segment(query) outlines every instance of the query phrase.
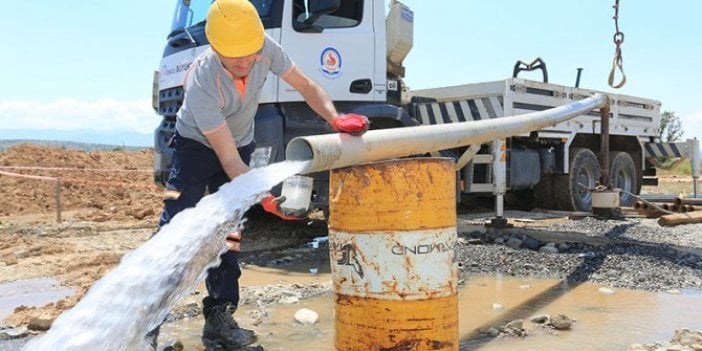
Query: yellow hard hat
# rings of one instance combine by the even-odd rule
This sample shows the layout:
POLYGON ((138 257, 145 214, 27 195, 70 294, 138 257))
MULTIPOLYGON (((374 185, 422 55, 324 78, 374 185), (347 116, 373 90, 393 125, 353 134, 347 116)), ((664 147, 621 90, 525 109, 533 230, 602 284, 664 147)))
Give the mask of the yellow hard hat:
POLYGON ((215 0, 209 8, 205 30, 207 38, 213 48, 220 54, 226 57, 241 57, 248 56, 255 53, 260 50, 263 46, 265 34, 263 26, 256 9, 248 0, 215 0))

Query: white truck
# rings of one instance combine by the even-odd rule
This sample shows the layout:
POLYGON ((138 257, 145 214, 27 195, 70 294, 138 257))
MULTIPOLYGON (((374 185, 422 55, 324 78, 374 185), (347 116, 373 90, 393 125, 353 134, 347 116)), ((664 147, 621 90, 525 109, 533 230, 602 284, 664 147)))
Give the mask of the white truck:
MULTIPOLYGON (((512 77, 499 81, 412 91, 404 86, 405 69, 402 62, 411 49, 414 14, 408 7, 397 1, 392 2, 386 17, 386 0, 251 0, 258 10, 267 32, 281 44, 300 68, 325 88, 340 111, 360 113, 369 117, 373 129, 496 118, 547 109, 590 96, 594 91, 518 78, 516 66, 512 77)), ((522 208, 537 206, 566 210, 587 211, 591 205, 591 195, 588 189, 594 187, 599 178, 600 116, 598 110, 549 128, 482 145, 477 155, 458 172, 458 199, 476 196, 495 196, 497 217, 502 217, 503 199, 510 205, 522 208)), ((652 156, 680 156, 686 151, 676 150, 674 144, 659 144, 660 106, 658 101, 604 92, 611 100, 610 139, 610 178, 616 187, 625 190, 620 194, 621 205, 631 205, 634 200, 630 193, 638 193, 644 181, 655 182, 655 170, 646 159, 652 156)), ((161 184, 167 179, 172 151, 168 144, 175 127, 175 117, 183 98, 182 80, 189 65, 208 45, 204 32, 204 23, 211 0, 176 0, 176 8, 172 27, 159 69, 154 78, 154 107, 163 119, 155 131, 155 182, 161 184)), ((325 122, 309 109, 299 93, 272 74, 263 87, 256 123, 255 139, 257 147, 251 160, 256 166, 283 160, 287 143, 294 137, 332 132, 325 122)), ((327 207, 328 173, 315 174, 312 208, 327 207)), ((465 149, 445 150, 441 154, 459 159, 465 149)), ((548 75, 543 64, 544 79, 548 75)))

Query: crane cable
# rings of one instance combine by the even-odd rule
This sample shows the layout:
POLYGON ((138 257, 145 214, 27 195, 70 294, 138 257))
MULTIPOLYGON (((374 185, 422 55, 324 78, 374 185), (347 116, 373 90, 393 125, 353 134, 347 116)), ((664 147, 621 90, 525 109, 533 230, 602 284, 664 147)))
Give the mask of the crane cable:
POLYGON ((615 4, 613 6, 615 13, 613 18, 615 23, 615 33, 613 37, 613 40, 616 47, 611 69, 608 80, 608 84, 613 88, 617 89, 622 87, 626 82, 626 76, 623 69, 623 61, 622 56, 621 45, 624 41, 624 33, 619 30, 618 20, 619 8, 619 0, 615 0, 615 4), (622 78, 620 82, 614 85, 614 80, 615 74, 616 68, 621 72, 622 78))

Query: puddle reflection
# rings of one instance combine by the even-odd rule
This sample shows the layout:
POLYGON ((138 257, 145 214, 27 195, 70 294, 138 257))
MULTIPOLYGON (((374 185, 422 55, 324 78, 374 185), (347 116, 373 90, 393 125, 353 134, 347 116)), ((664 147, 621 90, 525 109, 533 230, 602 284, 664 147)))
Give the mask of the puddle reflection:
POLYGON ((0 284, 0 320, 4 319, 12 313, 15 308, 22 305, 29 306, 42 306, 48 303, 70 296, 74 294, 74 290, 72 289, 60 286, 57 280, 50 278, 40 278, 36 279, 23 280, 0 284))
MULTIPOLYGON (((494 276, 469 278, 467 285, 460 290, 459 302, 461 350, 508 351, 545 350, 625 350, 631 344, 669 341, 676 329, 687 328, 694 330, 702 330, 702 320, 698 317, 702 311, 702 294, 697 291, 684 291, 680 294, 656 293, 616 289, 612 295, 597 291, 603 286, 592 284, 566 285, 559 280, 535 279, 517 279, 494 276), (479 330, 503 324, 514 319, 525 319, 524 325, 529 335, 525 339, 511 338, 493 339, 480 336, 479 330), (571 331, 560 331, 556 334, 549 333, 529 321, 532 316, 540 314, 558 315, 563 314, 576 320, 571 331)), ((254 329, 259 333, 260 344, 268 351, 284 351, 334 350, 334 296, 323 296, 301 301, 293 305, 276 305, 263 308, 267 315, 259 326, 248 325, 248 311, 257 310, 256 306, 242 306, 236 316, 242 325, 254 329), (308 308, 318 313, 320 317, 317 326, 302 326, 293 321, 293 315, 299 308, 308 308)), ((162 331, 164 338, 180 339, 185 345, 187 350, 202 350, 199 338, 203 322, 201 317, 166 325, 162 331)), ((328 275, 315 275, 315 279, 328 279, 328 275)))

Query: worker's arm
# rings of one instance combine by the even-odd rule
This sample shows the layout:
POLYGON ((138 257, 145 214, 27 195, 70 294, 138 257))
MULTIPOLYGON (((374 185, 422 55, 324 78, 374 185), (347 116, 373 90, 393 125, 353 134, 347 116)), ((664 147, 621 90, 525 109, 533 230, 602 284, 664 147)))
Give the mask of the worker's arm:
POLYGON ((221 124, 213 129, 206 131, 202 131, 217 156, 225 172, 230 179, 232 179, 241 174, 245 173, 249 168, 242 160, 237 150, 237 148, 233 138, 227 126, 226 122, 222 122, 221 124))
POLYGON ((311 108, 318 114, 331 124, 334 118, 338 117, 338 114, 331 99, 321 86, 304 74, 297 66, 293 66, 290 72, 283 76, 283 79, 300 93, 311 108))
POLYGON ((367 117, 356 114, 338 114, 331 99, 321 86, 304 74, 297 66, 293 66, 290 72, 281 77, 300 93, 311 108, 331 125, 335 130, 353 134, 363 134, 368 128, 368 121, 367 117))

